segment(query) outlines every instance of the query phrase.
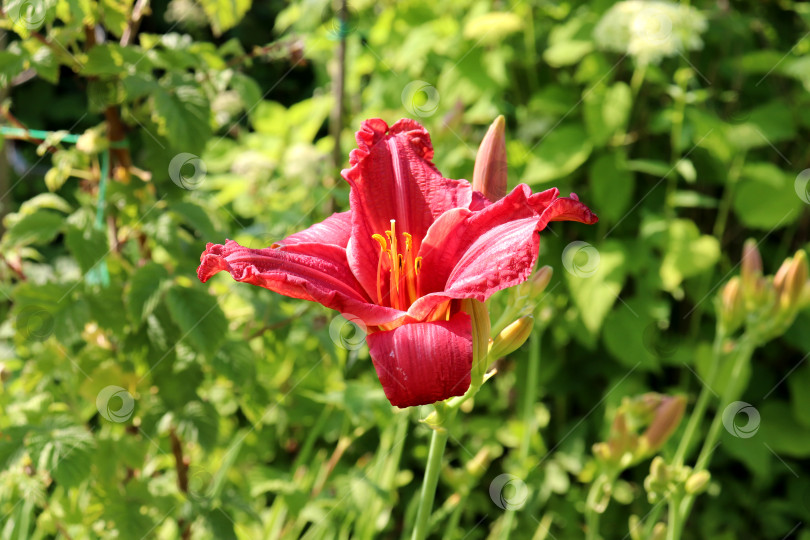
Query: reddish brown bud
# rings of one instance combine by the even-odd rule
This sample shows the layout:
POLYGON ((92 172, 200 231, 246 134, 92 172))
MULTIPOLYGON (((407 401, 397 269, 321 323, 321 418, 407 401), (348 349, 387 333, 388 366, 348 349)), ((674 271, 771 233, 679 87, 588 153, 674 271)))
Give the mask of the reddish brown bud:
POLYGON ((475 161, 473 176, 473 189, 480 192, 492 202, 496 201, 505 196, 507 188, 507 164, 505 138, 505 118, 499 115, 491 125, 480 146, 475 161))

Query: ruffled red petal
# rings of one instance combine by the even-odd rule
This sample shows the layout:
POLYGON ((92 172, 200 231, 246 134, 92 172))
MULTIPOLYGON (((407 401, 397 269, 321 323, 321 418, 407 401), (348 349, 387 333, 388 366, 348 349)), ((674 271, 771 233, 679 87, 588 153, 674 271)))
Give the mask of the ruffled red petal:
POLYGON ((352 274, 346 261, 346 250, 338 246, 326 244, 300 243, 278 248, 251 249, 241 246, 236 242, 229 240, 223 245, 209 243, 201 256, 198 277, 203 283, 219 271, 228 271, 236 281, 245 282, 260 286, 289 297, 319 302, 328 308, 360 318, 368 327, 395 322, 403 318, 403 313, 389 308, 378 306, 371 302, 352 274))
POLYGON ((429 404, 464 394, 471 384, 471 366, 473 354, 471 319, 466 313, 459 312, 447 321, 405 324, 393 330, 374 333, 367 337, 370 352, 378 377, 391 404, 402 408, 412 406, 429 404))
POLYGON ((414 249, 418 250, 420 242, 435 219, 448 210, 458 207, 468 207, 472 201, 472 188, 466 180, 445 179, 432 163, 433 151, 429 134, 421 125, 412 120, 402 119, 389 128, 383 120, 373 119, 364 122, 356 135, 358 146, 350 155, 350 168, 341 172, 351 187, 350 202, 352 210, 352 238, 348 246, 348 260, 357 278, 371 298, 376 296, 377 264, 380 253, 379 244, 371 238, 375 234, 383 235, 391 228, 390 221, 395 219, 400 245, 404 245, 403 233, 409 233, 414 240, 414 249))

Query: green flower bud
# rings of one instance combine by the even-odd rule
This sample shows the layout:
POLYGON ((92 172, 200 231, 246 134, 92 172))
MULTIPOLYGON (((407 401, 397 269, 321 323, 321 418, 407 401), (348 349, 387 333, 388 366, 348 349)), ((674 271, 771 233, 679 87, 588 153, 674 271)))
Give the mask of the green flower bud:
POLYGON ((493 360, 508 355, 516 350, 525 343, 531 333, 534 324, 534 320, 532 316, 524 316, 510 324, 495 337, 489 351, 490 356, 493 360))
POLYGON ((705 470, 702 470, 690 475, 686 481, 685 486, 685 490, 687 494, 695 495, 704 491, 707 486, 711 476, 709 472, 705 470))

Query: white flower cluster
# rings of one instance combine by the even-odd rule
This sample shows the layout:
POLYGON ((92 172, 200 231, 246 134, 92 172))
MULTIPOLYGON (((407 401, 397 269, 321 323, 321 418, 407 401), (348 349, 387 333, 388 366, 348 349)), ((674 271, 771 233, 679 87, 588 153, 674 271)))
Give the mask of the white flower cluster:
POLYGON ((692 7, 661 0, 627 0, 615 4, 604 14, 594 30, 594 38, 599 48, 629 54, 642 64, 657 63, 664 57, 673 56, 684 51, 700 49, 704 45, 699 35, 707 29, 706 19, 699 11, 692 7))

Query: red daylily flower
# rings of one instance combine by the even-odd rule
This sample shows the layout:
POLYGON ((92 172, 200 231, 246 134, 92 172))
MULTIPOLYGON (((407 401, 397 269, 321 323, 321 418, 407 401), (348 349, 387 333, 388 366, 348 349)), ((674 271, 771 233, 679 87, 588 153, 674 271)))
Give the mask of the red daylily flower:
POLYGON ((356 135, 358 146, 350 155, 350 168, 341 172, 351 187, 349 211, 334 215, 265 249, 249 249, 229 240, 223 245, 207 243, 197 274, 203 283, 219 271, 228 271, 235 280, 261 286, 290 297, 310 300, 363 321, 369 331, 367 338, 372 360, 389 402, 399 407, 427 404, 464 394, 470 385, 473 353, 471 317, 460 308, 461 299, 485 300, 497 291, 518 284, 530 276, 538 255, 539 233, 549 222, 565 220, 593 224, 598 218, 572 194, 570 198, 560 197, 556 187, 536 194, 523 184, 498 201, 489 201, 465 180, 445 179, 432 163, 433 150, 428 132, 415 121, 404 119, 389 127, 383 120, 366 120, 356 135))

